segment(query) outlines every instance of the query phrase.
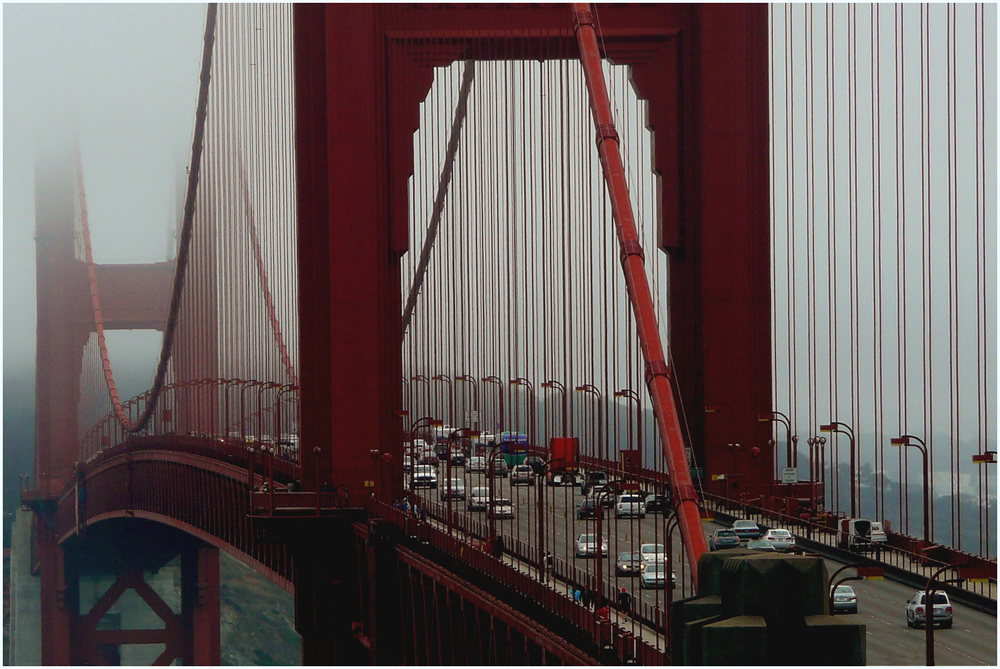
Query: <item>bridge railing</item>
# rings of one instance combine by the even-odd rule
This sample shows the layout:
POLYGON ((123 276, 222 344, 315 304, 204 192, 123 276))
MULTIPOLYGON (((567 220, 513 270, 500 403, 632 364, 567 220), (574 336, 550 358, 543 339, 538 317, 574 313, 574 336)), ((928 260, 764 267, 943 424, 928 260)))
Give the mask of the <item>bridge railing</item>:
MULTIPOLYGON (((522 595, 583 631, 600 646, 614 648, 619 658, 625 660, 640 658, 643 664, 662 665, 665 661, 664 651, 635 636, 614 621, 599 617, 597 612, 576 602, 559 586, 569 582, 563 578, 544 582, 519 566, 521 562, 537 567, 531 560, 530 546, 522 541, 505 539, 505 551, 515 558, 514 563, 508 563, 491 553, 492 546, 485 539, 485 523, 467 517, 458 519, 452 527, 452 534, 414 514, 371 497, 366 502, 369 511, 404 530, 411 537, 434 546, 474 570, 522 595)), ((446 506, 429 501, 423 510, 439 524, 447 511, 446 506)), ((578 569, 577 578, 584 572, 578 569)))
MULTIPOLYGON (((458 512, 453 507, 451 529, 458 534, 460 540, 499 559, 501 554, 490 539, 488 523, 458 512)), ((554 581, 563 584, 569 593, 574 587, 593 594, 595 586, 594 574, 561 557, 551 556, 549 566, 545 569, 554 581)), ((531 543, 505 532, 498 526, 498 535, 502 537, 503 553, 540 572, 539 552, 531 543)), ((666 636, 666 613, 664 609, 636 598, 629 612, 624 612, 633 619, 647 626, 655 634, 666 636)), ((391 506, 397 520, 396 524, 417 523, 423 513, 446 528, 442 531, 447 535, 448 506, 439 502, 427 501, 420 506, 417 516, 391 506)), ((601 596, 611 605, 616 601, 617 591, 609 582, 599 584, 601 596)))
MULTIPOLYGON (((838 548, 837 516, 800 517, 787 514, 755 504, 753 500, 735 500, 705 493, 705 504, 711 510, 736 517, 753 520, 764 529, 780 527, 787 529, 796 536, 834 549, 838 548)), ((949 564, 930 554, 937 546, 930 546, 922 550, 911 550, 914 546, 923 544, 918 541, 902 542, 898 539, 880 547, 873 544, 859 554, 859 559, 868 558, 921 579, 927 579, 938 569, 949 564)), ((964 554, 959 562, 950 563, 985 567, 991 571, 992 575, 987 582, 963 582, 952 586, 978 596, 997 601, 996 562, 970 555, 964 554)))

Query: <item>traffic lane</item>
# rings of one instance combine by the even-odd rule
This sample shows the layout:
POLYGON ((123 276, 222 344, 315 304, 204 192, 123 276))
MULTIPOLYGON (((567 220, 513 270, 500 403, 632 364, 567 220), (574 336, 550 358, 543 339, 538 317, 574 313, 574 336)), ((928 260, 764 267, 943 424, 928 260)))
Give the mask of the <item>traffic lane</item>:
MULTIPOLYGON (((905 623, 905 601, 914 591, 911 587, 888 580, 850 581, 859 596, 859 614, 849 616, 867 625, 869 663, 877 664, 923 663, 925 654, 923 630, 909 629, 905 623)), ((954 602, 955 628, 948 630, 936 628, 935 645, 938 662, 957 664, 996 664, 996 618, 954 602)), ((664 520, 662 515, 648 515, 645 520, 627 519, 614 520, 614 510, 607 510, 604 534, 610 546, 604 569, 607 581, 617 590, 624 585, 633 596, 654 605, 665 606, 665 592, 660 590, 640 590, 638 577, 615 576, 614 561, 618 553, 637 549, 641 543, 664 543, 664 520)), ((576 509, 583 498, 578 488, 546 488, 547 544, 554 554, 581 568, 590 578, 596 571, 596 560, 575 558, 575 538, 582 533, 596 533, 596 520, 576 520, 576 509)), ((512 493, 506 479, 497 478, 497 492, 515 501, 516 521, 498 521, 498 526, 529 543, 534 543, 537 493, 535 488, 517 485, 512 493)), ((677 531, 673 537, 675 565, 680 581, 684 556, 677 531)), ((704 523, 705 536, 726 525, 704 523)), ((842 565, 828 559, 827 568, 830 575, 842 565)), ((684 592, 674 592, 675 597, 685 596, 684 592)))
MULTIPOLYGON (((847 619, 867 625, 867 662, 872 665, 925 664, 925 630, 906 626, 905 602, 917 590, 913 587, 886 579, 880 580, 864 580, 847 582, 857 592, 859 613, 844 615, 847 619)), ((935 660, 937 664, 958 665, 997 665, 997 622, 995 617, 953 602, 954 626, 950 629, 935 628, 935 660)), ((831 574, 843 565, 826 559, 827 568, 831 574)))

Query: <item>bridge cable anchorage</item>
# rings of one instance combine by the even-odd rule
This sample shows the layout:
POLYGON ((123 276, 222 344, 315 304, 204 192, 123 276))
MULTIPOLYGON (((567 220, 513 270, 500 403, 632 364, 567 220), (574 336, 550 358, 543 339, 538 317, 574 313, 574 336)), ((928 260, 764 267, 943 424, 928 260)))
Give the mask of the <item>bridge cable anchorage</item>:
MULTIPOLYGON (((677 504, 677 515, 685 548, 693 571, 707 547, 701 524, 701 512, 688 465, 674 395, 667 376, 667 369, 651 294, 641 257, 632 252, 638 240, 629 193, 618 148, 618 142, 602 141, 611 136, 606 127, 614 127, 590 5, 586 3, 574 3, 573 8, 576 34, 595 124, 602 138, 598 147, 619 241, 624 256, 623 271, 649 378, 647 382, 654 407, 654 413, 677 504)), ((697 572, 692 576, 697 588, 697 572)))

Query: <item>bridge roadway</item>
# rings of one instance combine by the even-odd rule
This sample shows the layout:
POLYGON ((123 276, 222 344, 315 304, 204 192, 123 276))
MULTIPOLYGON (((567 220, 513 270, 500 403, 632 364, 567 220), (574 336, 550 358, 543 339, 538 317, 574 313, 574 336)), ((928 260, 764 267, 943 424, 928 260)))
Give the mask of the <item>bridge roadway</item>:
MULTIPOLYGON (((923 664, 925 656, 924 631, 906 627, 905 601, 916 590, 910 586, 885 579, 849 582, 858 594, 859 612, 855 619, 867 625, 868 665, 923 664)), ((636 603, 643 602, 648 616, 655 616, 666 607, 666 591, 641 589, 638 577, 616 576, 614 562, 620 552, 637 551, 641 543, 665 543, 665 528, 662 514, 650 514, 644 519, 615 519, 613 509, 605 509, 605 524, 610 556, 605 563, 604 574, 606 582, 616 592, 625 587, 636 603)), ((576 509, 583 499, 578 487, 546 487, 546 546, 556 561, 566 561, 557 571, 570 572, 575 565, 577 581, 591 584, 597 569, 595 559, 575 558, 575 540, 580 533, 596 533, 596 520, 577 520, 576 509)), ((935 629, 935 651, 937 664, 995 666, 997 662, 997 618, 954 601, 955 625, 950 630, 935 629)), ((526 553, 535 544, 537 536, 537 498, 535 486, 510 486, 508 478, 495 479, 496 496, 509 498, 514 504, 514 519, 496 521, 496 527, 503 534, 507 547, 513 547, 519 539, 526 553)), ((679 598, 692 595, 689 570, 680 541, 679 530, 673 533, 673 565, 679 581, 672 597, 679 598)), ((452 507, 465 524, 479 522, 475 532, 485 537, 488 526, 487 513, 467 511, 467 501, 454 500, 452 507)), ((435 514, 446 515, 438 490, 422 488, 415 491, 415 496, 435 514)), ((619 621, 623 626, 657 646, 662 644, 662 635, 634 619, 619 621)), ((485 474, 465 472, 462 467, 453 467, 452 476, 464 478, 467 493, 475 486, 489 486, 485 474)), ((706 537, 726 525, 704 522, 706 537)), ((832 574, 841 564, 827 558, 828 573, 832 574)), ((440 465, 439 483, 445 480, 445 465, 440 465)))

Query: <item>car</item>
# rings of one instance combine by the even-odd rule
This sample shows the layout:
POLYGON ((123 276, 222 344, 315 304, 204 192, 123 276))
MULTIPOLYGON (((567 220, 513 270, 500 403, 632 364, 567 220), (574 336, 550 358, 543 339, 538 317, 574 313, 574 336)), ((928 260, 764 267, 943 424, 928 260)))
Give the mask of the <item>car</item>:
POLYGON ((440 489, 440 499, 443 501, 450 498, 453 499, 466 500, 466 490, 463 478, 451 478, 446 480, 444 485, 440 489))
POLYGON ((413 458, 409 454, 403 455, 403 472, 411 472, 413 468, 413 458))
POLYGON ((616 573, 619 575, 626 575, 633 576, 641 572, 642 564, 641 553, 626 552, 620 553, 616 561, 616 573))
POLYGON ((888 537, 886 532, 883 527, 882 523, 877 521, 871 521, 871 541, 875 552, 878 553, 884 550, 888 547, 888 537))
POLYGON ((854 590, 851 586, 841 584, 837 586, 833 593, 833 607, 832 613, 835 614, 841 612, 858 614, 857 596, 854 590))
POLYGON ((494 464, 493 475, 501 477, 507 477, 509 471, 509 467, 506 462, 506 461, 501 458, 494 459, 494 464))
POLYGON ((734 531, 730 529, 720 529, 713 533, 709 539, 709 549, 713 551, 723 549, 740 547, 741 541, 734 531))
MULTIPOLYGON (((942 591, 934 591, 933 596, 933 604, 932 625, 940 624, 942 628, 951 628, 953 624, 953 609, 947 593, 942 591)), ((912 627, 922 627, 926 621, 925 591, 917 591, 906 603, 906 610, 907 626, 912 627)))
POLYGON ((768 530, 761 539, 770 543, 774 546, 777 551, 787 551, 792 550, 795 546, 795 537, 786 529, 777 528, 768 530))
POLYGON ((491 504, 489 512, 492 517, 498 519, 511 519, 514 517, 512 501, 505 498, 495 498, 491 504))
POLYGON ((546 470, 546 464, 544 459, 538 456, 527 456, 523 463, 531 468, 533 472, 536 476, 540 476, 544 474, 546 470))
POLYGON ((777 550, 773 542, 765 541, 762 539, 752 539, 747 542, 746 548, 753 550, 765 552, 776 552, 777 550))
POLYGON ((649 563, 663 563, 665 560, 665 550, 662 544, 647 543, 640 546, 641 559, 644 564, 649 563))
POLYGON ((636 493, 624 493, 619 496, 615 505, 616 515, 617 518, 630 517, 637 516, 641 518, 645 518, 645 507, 643 497, 636 493))
POLYGON ((577 472, 565 471, 549 471, 545 474, 548 486, 573 486, 578 485, 579 479, 577 472))
POLYGON ((431 452, 425 452, 418 461, 419 465, 437 466, 439 463, 439 459, 437 455, 431 452))
POLYGON ((473 487, 470 492, 468 497, 467 508, 470 511, 481 511, 488 508, 488 502, 490 498, 489 487, 473 487))
MULTIPOLYGON (((576 556, 579 558, 587 558, 598 556, 597 537, 595 534, 582 534, 577 538, 576 545, 576 556)), ((600 555, 606 555, 608 551, 608 545, 606 540, 602 540, 600 548, 600 555)))
POLYGON ((664 495, 652 494, 645 501, 645 514, 662 513, 668 510, 668 498, 664 495))
POLYGON ((521 464, 522 465, 517 465, 510 471, 510 483, 512 486, 521 484, 530 485, 534 482, 534 474, 531 468, 527 465, 521 464))
POLYGON ((757 523, 751 520, 739 519, 734 522, 731 528, 736 534, 740 538, 741 542, 759 538, 762 533, 757 523))
POLYGON ((413 488, 427 487, 436 489, 438 485, 437 472, 433 466, 426 464, 418 464, 414 469, 412 476, 411 483, 413 488))
POLYGON ((464 467, 466 462, 466 456, 460 451, 452 451, 450 461, 451 465, 454 466, 464 467))
POLYGON ((596 518, 597 512, 597 507, 595 501, 587 497, 577 509, 577 518, 580 520, 596 518))
POLYGON ((603 508, 615 508, 616 497, 609 492, 605 492, 606 488, 603 486, 595 486, 591 488, 590 494, 585 496, 586 497, 600 503, 603 508))
POLYGON ((582 494, 586 496, 591 493, 595 486, 599 486, 602 488, 607 485, 609 479, 607 473, 603 471, 598 471, 596 470, 587 472, 583 485, 582 494))
POLYGON ((486 458, 479 456, 474 456, 467 460, 466 465, 466 472, 478 472, 483 473, 487 471, 486 458))
MULTIPOLYGON (((649 563, 642 566, 640 574, 640 587, 644 589, 661 589, 665 588, 666 565, 659 562, 649 563)), ((673 571, 671 574, 671 588, 676 587, 676 575, 673 571)))

